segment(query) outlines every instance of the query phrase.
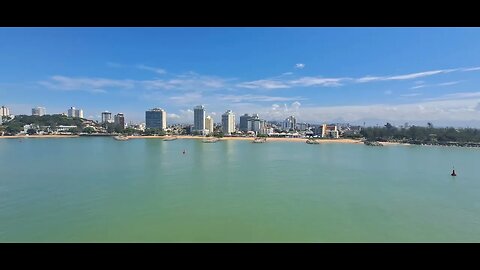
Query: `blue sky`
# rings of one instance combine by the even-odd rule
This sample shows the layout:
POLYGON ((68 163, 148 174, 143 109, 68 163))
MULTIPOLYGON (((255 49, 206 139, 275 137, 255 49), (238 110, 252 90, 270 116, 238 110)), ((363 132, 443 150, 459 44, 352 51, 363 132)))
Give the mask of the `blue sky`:
POLYGON ((102 111, 124 112, 128 121, 143 122, 145 109, 160 107, 167 111, 169 123, 193 121, 192 106, 203 104, 216 121, 220 121, 220 114, 231 108, 238 116, 245 113, 258 113, 267 120, 280 120, 295 114, 299 120, 312 123, 335 122, 365 123, 369 125, 383 124, 388 121, 397 124, 409 123, 425 125, 429 121, 437 125, 480 126, 480 28, 0 28, 0 105, 7 105, 13 114, 29 114, 32 106, 46 106, 48 114, 66 112, 70 106, 82 108, 86 117, 97 119, 102 111))

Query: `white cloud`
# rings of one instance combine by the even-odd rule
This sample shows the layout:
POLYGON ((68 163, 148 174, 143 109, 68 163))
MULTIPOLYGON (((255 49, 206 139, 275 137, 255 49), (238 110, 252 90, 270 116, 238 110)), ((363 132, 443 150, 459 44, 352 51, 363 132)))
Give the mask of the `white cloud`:
POLYGON ((299 106, 297 111, 294 110, 294 106, 281 105, 275 104, 270 107, 260 106, 257 104, 252 104, 241 107, 241 110, 236 109, 239 113, 248 112, 258 112, 261 118, 269 120, 282 120, 292 114, 297 115, 297 120, 303 122, 315 123, 330 122, 338 122, 340 118, 343 122, 357 123, 366 119, 374 119, 380 123, 389 121, 402 123, 406 121, 410 122, 415 121, 425 122, 432 121, 439 123, 450 123, 470 121, 477 121, 480 117, 480 95, 475 99, 460 99, 442 100, 421 102, 405 104, 385 104, 363 105, 339 106, 299 106))
POLYGON ((305 68, 305 64, 301 63, 297 63, 296 65, 295 63, 295 69, 301 69, 305 68))
POLYGON ((168 113, 167 116, 167 118, 174 119, 179 119, 181 118, 180 115, 173 113, 168 113))
POLYGON ((438 100, 443 100, 460 99, 479 98, 480 98, 480 92, 459 92, 457 93, 453 93, 444 95, 434 98, 426 99, 429 100, 433 101, 438 100))
POLYGON ((177 96, 173 96, 169 98, 170 101, 176 104, 184 105, 188 105, 203 104, 204 98, 204 97, 201 92, 190 92, 192 93, 187 93, 177 96))
POLYGON ((283 101, 298 100, 302 100, 305 98, 299 97, 285 97, 273 96, 257 95, 248 94, 244 95, 221 95, 217 96, 220 100, 224 100, 230 102, 246 102, 244 101, 251 102, 268 102, 283 101))
POLYGON ((101 78, 74 78, 63 76, 56 75, 51 77, 49 81, 42 81, 38 83, 48 88, 62 90, 78 90, 96 92, 105 92, 104 88, 121 88, 125 89, 132 88, 136 82, 132 80, 116 80, 101 78))
POLYGON ((448 82, 436 84, 439 86, 445 86, 454 85, 459 83, 462 81, 450 81, 452 82, 448 82))
POLYGON ((147 89, 153 90, 158 89, 171 90, 169 89, 180 90, 213 90, 223 88, 227 86, 226 83, 229 80, 221 78, 209 76, 193 75, 179 75, 174 78, 166 80, 156 79, 158 80, 150 80, 142 81, 142 85, 147 89))
POLYGON ((359 83, 364 83, 368 82, 381 80, 383 77, 366 76, 361 78, 354 80, 359 83))
POLYGON ((136 65, 136 68, 144 70, 152 71, 152 72, 162 75, 162 74, 166 74, 166 71, 163 69, 149 66, 140 64, 141 65, 136 65))
POLYGON ((303 77, 297 80, 293 80, 289 82, 291 85, 306 86, 341 86, 340 82, 346 79, 344 78, 331 78, 311 77, 303 77))
POLYGON ((428 85, 417 85, 410 88, 411 89, 417 89, 426 87, 428 85))
POLYGON ((288 87, 290 86, 283 82, 276 80, 257 80, 255 81, 245 82, 238 84, 237 83, 237 87, 252 89, 256 89, 260 88, 267 89, 271 89, 290 88, 288 87))
POLYGON ((460 70, 462 71, 475 71, 480 70, 480 67, 473 67, 471 68, 464 68, 460 70))
POLYGON ((366 76, 355 80, 357 81, 355 82, 362 83, 374 81, 379 81, 400 80, 406 80, 413 79, 430 76, 438 74, 454 72, 452 71, 457 71, 460 69, 445 69, 443 70, 438 70, 413 73, 401 75, 389 76, 376 77, 370 76, 366 76))

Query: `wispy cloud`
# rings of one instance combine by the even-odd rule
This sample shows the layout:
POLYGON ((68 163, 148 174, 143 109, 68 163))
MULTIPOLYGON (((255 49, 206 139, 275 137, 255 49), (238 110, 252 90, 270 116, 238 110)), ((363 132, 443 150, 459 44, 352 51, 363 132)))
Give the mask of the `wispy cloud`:
POLYGON ((356 78, 356 82, 361 83, 376 81, 380 81, 399 80, 408 80, 413 79, 430 76, 438 74, 447 73, 459 70, 457 69, 445 69, 441 70, 437 70, 420 72, 401 75, 389 76, 379 76, 375 77, 371 76, 367 76, 357 79, 356 78))
POLYGON ((394 92, 390 90, 387 90, 383 92, 385 93, 383 94, 388 95, 390 95, 394 92))
POLYGON ((245 82, 237 84, 237 87, 252 89, 256 89, 260 88, 265 89, 272 89, 289 88, 290 86, 284 82, 276 80, 259 80, 255 81, 245 82))
POLYGON ((462 68, 461 71, 468 71, 466 72, 471 71, 475 71, 480 70, 480 67, 472 67, 470 68, 462 68))
POLYGON ((203 104, 204 102, 204 97, 201 92, 193 92, 189 93, 186 93, 181 95, 169 97, 169 100, 174 103, 178 105, 186 105, 203 104))
POLYGON ((134 87, 135 81, 131 80, 116 80, 101 78, 75 78, 63 76, 56 75, 51 77, 49 81, 43 81, 39 82, 39 84, 48 88, 60 90, 75 90, 88 91, 92 92, 99 93, 105 92, 104 88, 121 88, 125 89, 134 87))
POLYGON ((153 72, 161 75, 166 74, 166 70, 164 69, 153 67, 141 64, 137 65, 135 67, 142 70, 146 70, 151 71, 153 72))
POLYGON ((443 95, 438 97, 426 99, 431 101, 442 100, 463 99, 478 98, 480 98, 480 92, 456 92, 458 93, 454 93, 443 95))
POLYGON ((341 84, 340 82, 345 80, 348 78, 334 78, 312 77, 301 77, 301 78, 293 80, 268 79, 245 82, 237 84, 237 87, 243 88, 254 89, 279 89, 290 88, 295 86, 299 87, 322 86, 329 87, 336 86, 340 86, 341 84))
POLYGON ((445 86, 454 85, 459 83, 462 81, 450 81, 452 82, 448 82, 436 84, 439 86, 445 86))
POLYGON ((305 68, 305 64, 301 63, 297 63, 296 65, 295 63, 295 69, 301 69, 305 68))
POLYGON ((446 86, 455 85, 461 82, 462 81, 450 81, 452 82, 447 82, 435 84, 426 84, 416 85, 410 88, 411 89, 416 89, 428 87, 441 87, 446 86))
POLYGON ((342 84, 339 82, 346 80, 346 78, 332 78, 312 77, 303 77, 297 80, 293 80, 289 82, 290 85, 307 86, 339 86, 342 84))
POLYGON ((230 80, 217 77, 197 75, 187 75, 189 76, 182 75, 171 79, 163 80, 159 79, 155 80, 150 80, 142 81, 142 85, 147 89, 162 89, 191 90, 207 90, 218 89, 223 88, 227 86, 226 83, 230 80))
POLYGON ((273 102, 286 101, 299 100, 303 100, 306 98, 300 97, 283 97, 275 96, 255 95, 248 94, 244 95, 219 95, 218 98, 225 101, 232 102, 273 102))

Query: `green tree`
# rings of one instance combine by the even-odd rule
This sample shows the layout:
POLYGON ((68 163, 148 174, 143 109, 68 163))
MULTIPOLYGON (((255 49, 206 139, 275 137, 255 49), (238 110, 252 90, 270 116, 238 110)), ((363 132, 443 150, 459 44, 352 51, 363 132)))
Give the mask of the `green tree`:
POLYGON ((28 135, 32 135, 37 134, 37 131, 34 129, 28 129, 27 132, 28 135))
POLYGON ((78 134, 79 133, 79 129, 77 128, 71 128, 67 131, 73 134, 78 134))
POLYGON ((87 127, 83 129, 83 133, 84 132, 88 134, 91 134, 95 132, 95 129, 92 127, 87 127))

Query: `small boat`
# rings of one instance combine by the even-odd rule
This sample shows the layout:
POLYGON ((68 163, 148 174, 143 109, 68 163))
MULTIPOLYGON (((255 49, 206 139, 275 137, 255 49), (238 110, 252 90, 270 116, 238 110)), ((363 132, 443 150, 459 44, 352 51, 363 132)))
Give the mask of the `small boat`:
POLYGON ((317 140, 313 139, 309 139, 305 142, 308 144, 320 144, 317 140))
POLYGON ((220 140, 217 138, 205 138, 207 139, 203 139, 202 142, 207 143, 215 143, 220 140))
POLYGON ((175 137, 168 137, 163 139, 163 141, 170 141, 177 140, 177 139, 176 135, 175 137))
POLYGON ((125 141, 130 139, 126 136, 115 136, 114 139, 120 141, 125 141))

